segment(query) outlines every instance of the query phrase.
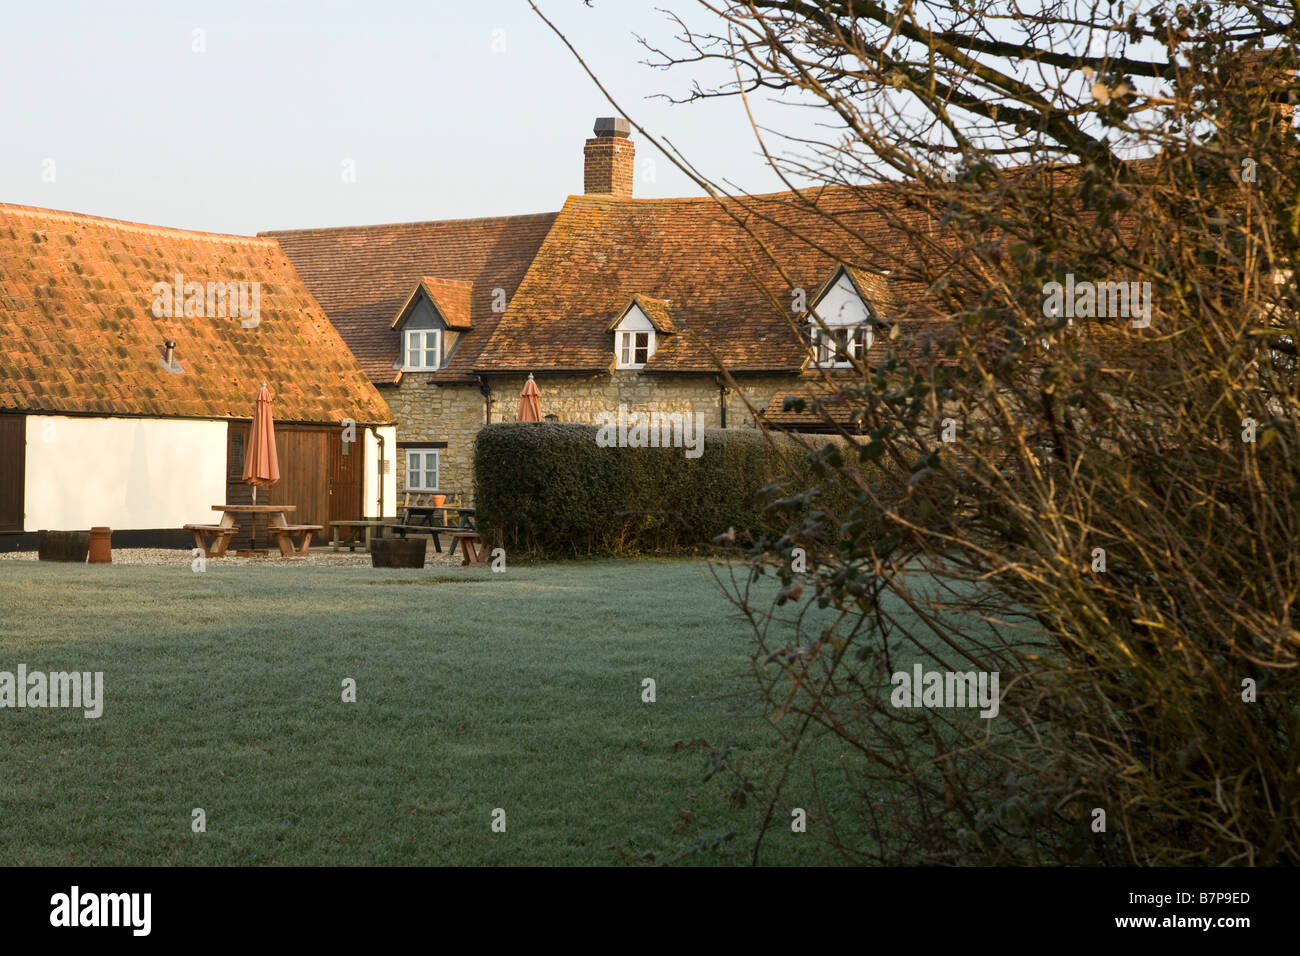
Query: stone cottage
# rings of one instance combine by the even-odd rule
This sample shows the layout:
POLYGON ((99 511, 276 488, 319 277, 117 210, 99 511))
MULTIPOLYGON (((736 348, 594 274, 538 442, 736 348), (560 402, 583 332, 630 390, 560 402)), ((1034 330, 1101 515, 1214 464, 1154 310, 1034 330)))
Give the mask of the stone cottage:
POLYGON ((474 369, 480 351, 484 348, 556 217, 552 214, 272 233, 386 402, 398 424, 396 464, 399 488, 472 492, 472 440, 487 418, 492 397, 474 369))
POLYGON ((820 369, 845 371, 899 315, 899 297, 887 275, 845 265, 874 259, 861 236, 885 233, 904 205, 889 186, 859 190, 831 187, 732 200, 633 198, 634 150, 625 119, 600 119, 584 147, 584 195, 568 197, 559 213, 499 218, 264 233, 278 242, 384 397, 398 422, 398 478, 401 489, 472 493, 473 436, 485 422, 514 421, 522 388, 531 373, 540 387, 543 414, 557 421, 591 423, 616 410, 700 414, 706 427, 754 428, 760 418, 783 427, 819 430, 817 416, 783 413, 782 397, 820 369))

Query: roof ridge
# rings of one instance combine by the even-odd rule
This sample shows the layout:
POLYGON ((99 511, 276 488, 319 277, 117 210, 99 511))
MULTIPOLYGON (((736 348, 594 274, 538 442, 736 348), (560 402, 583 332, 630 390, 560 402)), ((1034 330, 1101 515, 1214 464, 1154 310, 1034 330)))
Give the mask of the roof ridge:
POLYGON ((7 203, 0 203, 0 212, 31 217, 38 216, 52 221, 73 223, 89 222, 144 234, 201 239, 210 239, 224 242, 235 241, 258 246, 273 244, 273 240, 259 236, 251 236, 191 230, 99 216, 49 208, 7 203))
POLYGON ((270 238, 330 234, 354 231, 381 230, 404 227, 517 222, 525 220, 541 220, 548 217, 553 218, 559 215, 558 211, 497 216, 381 223, 361 225, 291 229, 265 230, 257 232, 257 237, 270 238))
POLYGON ((855 185, 834 183, 761 193, 739 193, 716 196, 660 197, 622 197, 611 194, 570 194, 565 201, 578 201, 634 205, 646 204, 742 202, 750 200, 762 200, 814 196, 821 194, 831 194, 893 188, 909 185, 904 181, 884 181, 855 185))

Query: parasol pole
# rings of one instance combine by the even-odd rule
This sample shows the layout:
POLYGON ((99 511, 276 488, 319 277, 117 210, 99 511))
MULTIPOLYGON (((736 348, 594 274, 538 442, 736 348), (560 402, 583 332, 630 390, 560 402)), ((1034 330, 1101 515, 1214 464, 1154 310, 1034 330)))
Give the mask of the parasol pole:
MULTIPOLYGON (((256 551, 256 542, 255 538, 256 532, 256 512, 252 512, 249 517, 251 522, 250 537, 250 551, 256 551)), ((251 491, 252 503, 253 507, 257 507, 257 484, 252 482, 251 491)), ((264 379, 262 383, 263 390, 267 387, 267 383, 264 379)))

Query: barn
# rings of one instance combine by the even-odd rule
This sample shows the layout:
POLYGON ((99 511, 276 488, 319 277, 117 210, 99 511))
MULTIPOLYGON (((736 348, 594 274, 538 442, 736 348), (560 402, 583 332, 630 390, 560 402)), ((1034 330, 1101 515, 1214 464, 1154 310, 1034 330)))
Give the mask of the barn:
POLYGON ((214 522, 213 504, 247 503, 251 491, 240 479, 255 395, 264 382, 272 393, 282 478, 258 502, 296 504, 295 520, 307 524, 395 514, 395 427, 385 403, 274 240, 193 232, 0 203, 0 551, 34 548, 37 530, 112 527, 114 546, 189 546, 183 524, 214 522))

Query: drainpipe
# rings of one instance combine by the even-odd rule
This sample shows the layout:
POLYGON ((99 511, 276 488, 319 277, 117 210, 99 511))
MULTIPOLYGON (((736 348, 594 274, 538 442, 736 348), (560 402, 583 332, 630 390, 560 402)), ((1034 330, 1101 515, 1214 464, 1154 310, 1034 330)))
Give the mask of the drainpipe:
POLYGON ((485 377, 480 375, 478 379, 480 387, 479 390, 484 399, 485 404, 484 408, 485 424, 491 423, 491 406, 492 402, 491 395, 491 389, 485 377))
POLYGON ((369 425, 369 429, 374 433, 379 449, 378 473, 379 491, 378 508, 379 512, 377 518, 383 520, 384 516, 384 493, 385 477, 383 465, 385 458, 385 440, 377 425, 369 425))
POLYGON ((722 429, 727 429, 727 397, 729 390, 723 382, 719 379, 714 379, 718 386, 719 395, 720 425, 722 429))

